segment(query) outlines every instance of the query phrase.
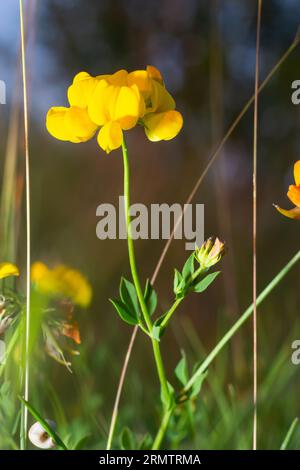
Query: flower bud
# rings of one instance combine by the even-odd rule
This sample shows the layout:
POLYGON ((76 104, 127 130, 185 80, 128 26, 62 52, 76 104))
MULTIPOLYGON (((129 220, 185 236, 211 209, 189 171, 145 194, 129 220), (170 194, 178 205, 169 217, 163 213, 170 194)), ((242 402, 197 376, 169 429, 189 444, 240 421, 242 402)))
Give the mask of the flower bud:
MULTIPOLYGON (((28 434, 29 439, 33 445, 34 445, 39 448, 44 449, 50 449, 55 447, 55 443, 53 440, 45 430, 42 425, 38 422, 35 422, 30 428, 28 434)), ((55 430, 56 426, 54 422, 49 420, 46 420, 49 425, 55 430)))
POLYGON ((215 238, 211 237, 205 241, 201 247, 196 249, 195 257, 200 264, 201 269, 208 269, 217 263, 223 256, 225 252, 225 243, 220 241, 217 237, 215 238))

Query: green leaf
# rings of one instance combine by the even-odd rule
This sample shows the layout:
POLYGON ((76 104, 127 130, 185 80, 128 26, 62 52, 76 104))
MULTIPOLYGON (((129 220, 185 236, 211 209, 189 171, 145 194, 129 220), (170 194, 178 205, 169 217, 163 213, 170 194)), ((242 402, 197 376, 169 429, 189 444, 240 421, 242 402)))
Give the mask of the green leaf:
POLYGON ((173 290, 176 297, 177 298, 181 296, 184 290, 185 286, 185 281, 180 272, 176 269, 175 269, 173 286, 173 290))
POLYGON ((21 397, 19 397, 20 401, 25 405, 31 414, 41 425, 47 433, 53 440, 56 444, 56 445, 64 450, 68 450, 66 446, 59 436, 58 435, 53 429, 41 416, 34 407, 21 397))
POLYGON ((157 295, 149 280, 147 280, 146 283, 144 295, 144 297, 149 314, 151 315, 155 312, 157 305, 157 295))
POLYGON ((135 316, 135 312, 127 309, 127 306, 123 303, 116 299, 109 299, 112 304, 121 318, 122 320, 131 325, 137 325, 139 322, 138 318, 135 316))
POLYGON ((196 398, 196 396, 200 393, 202 386, 203 382, 206 378, 208 374, 208 370, 207 370, 197 378, 192 387, 192 390, 190 396, 191 399, 196 398))
POLYGON ((175 294, 177 290, 177 289, 179 285, 182 280, 182 277, 180 272, 176 269, 174 271, 174 275, 173 290, 175 294))
POLYGON ((123 277, 122 277, 119 290, 121 300, 125 305, 126 306, 128 311, 132 311, 132 315, 133 317, 133 311, 138 319, 140 315, 139 310, 139 305, 137 296, 134 284, 129 281, 123 277))
POLYGON ((209 286, 215 279, 220 273, 220 271, 219 271, 207 275, 195 285, 194 285, 192 290, 197 293, 200 293, 206 290, 209 286))
POLYGON ((132 433, 128 427, 125 427, 122 431, 120 437, 120 445, 122 450, 134 450, 135 448, 134 442, 134 438, 132 433))
POLYGON ((188 368, 186 356, 185 352, 183 350, 181 351, 182 357, 178 363, 174 371, 175 375, 182 385, 185 386, 188 381, 188 368))
POLYGON ((194 260, 195 258, 194 251, 189 257, 185 263, 182 272, 182 277, 186 280, 187 280, 191 277, 194 272, 194 260))
POLYGON ((296 427, 298 423, 298 417, 296 417, 291 424, 291 425, 284 439, 280 448, 280 450, 286 450, 291 439, 294 433, 296 427))
POLYGON ((153 440, 152 436, 151 435, 147 433, 142 439, 139 444, 138 447, 139 450, 149 450, 151 447, 153 440))

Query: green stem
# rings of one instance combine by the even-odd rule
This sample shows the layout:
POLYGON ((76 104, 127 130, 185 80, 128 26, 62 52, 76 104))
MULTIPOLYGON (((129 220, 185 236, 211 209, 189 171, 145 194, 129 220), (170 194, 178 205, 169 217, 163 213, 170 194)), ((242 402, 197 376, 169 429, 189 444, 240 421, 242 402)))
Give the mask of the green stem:
MULTIPOLYGON (((251 304, 238 320, 234 324, 217 344, 187 383, 184 389, 185 393, 192 387, 195 382, 205 371, 219 353, 223 348, 246 321, 253 313, 253 304, 251 304)), ((256 305, 259 306, 271 292, 280 282, 286 275, 290 270, 300 259, 300 249, 294 256, 284 267, 272 280, 260 294, 257 298, 256 305)))
POLYGON ((173 304, 166 314, 163 320, 160 325, 161 329, 165 328, 173 314, 176 310, 182 301, 183 300, 183 296, 182 298, 178 298, 173 304))
MULTIPOLYGON (((124 189, 125 211, 128 249, 131 272, 137 295, 140 305, 143 317, 150 334, 152 331, 152 323, 145 301, 139 278, 136 264, 133 239, 132 238, 131 227, 130 204, 130 171, 127 147, 124 139, 123 138, 122 147, 124 170, 124 189)), ((159 344, 155 339, 151 337, 152 344, 157 370, 162 389, 163 394, 166 400, 169 398, 169 390, 161 354, 159 344)))
POLYGON ((174 408, 171 408, 167 410, 163 416, 160 427, 154 440, 151 451, 152 450, 159 450, 164 437, 168 427, 169 422, 173 412, 174 408))
MULTIPOLYGON (((161 323, 160 326, 163 330, 166 327, 172 316, 177 309, 180 304, 184 298, 185 297, 181 297, 181 298, 176 299, 168 311, 165 315, 164 318, 161 323)), ((189 285, 203 272, 203 268, 201 267, 199 267, 193 274, 190 279, 189 284, 189 285)))

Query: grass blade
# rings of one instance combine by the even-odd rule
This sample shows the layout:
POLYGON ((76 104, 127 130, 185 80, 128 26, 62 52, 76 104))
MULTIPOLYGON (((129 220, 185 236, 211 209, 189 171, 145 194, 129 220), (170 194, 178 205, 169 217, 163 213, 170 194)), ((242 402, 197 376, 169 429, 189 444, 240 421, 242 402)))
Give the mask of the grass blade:
POLYGON ((44 429, 54 441, 58 447, 62 448, 64 450, 68 450, 68 449, 64 443, 58 435, 51 427, 41 416, 35 408, 25 400, 21 397, 19 397, 19 398, 31 414, 41 425, 44 429))
POLYGON ((281 445, 280 450, 286 450, 293 435, 299 420, 297 416, 293 421, 283 441, 281 445))

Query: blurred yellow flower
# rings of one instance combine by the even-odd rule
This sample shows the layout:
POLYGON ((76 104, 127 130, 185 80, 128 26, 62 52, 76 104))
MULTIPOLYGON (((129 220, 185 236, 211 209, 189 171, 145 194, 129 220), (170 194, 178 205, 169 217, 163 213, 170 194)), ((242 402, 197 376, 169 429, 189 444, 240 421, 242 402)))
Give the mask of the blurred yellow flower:
POLYGON ((19 276, 19 272, 18 268, 14 264, 7 262, 2 262, 4 263, 0 263, 0 279, 3 279, 7 277, 14 276, 19 276))
POLYGON ((73 83, 68 90, 69 108, 63 107, 53 107, 47 112, 46 125, 49 133, 58 139, 77 143, 86 141, 93 137, 96 130, 100 128, 97 139, 100 147, 108 153, 112 150, 119 148, 122 144, 124 131, 131 129, 139 123, 144 126, 147 137, 152 141, 169 140, 175 137, 179 132, 183 123, 182 115, 175 110, 175 101, 167 91, 160 73, 154 66, 148 66, 146 70, 139 70, 129 73, 125 70, 121 70, 111 75, 100 75, 92 78, 87 72, 81 72, 75 76, 73 83))
POLYGON ((296 207, 292 208, 293 209, 287 210, 283 209, 276 205, 275 206, 275 207, 280 213, 289 218, 294 219, 300 220, 300 160, 299 160, 295 163, 294 168, 294 173, 295 185, 290 185, 289 188, 287 195, 291 202, 295 204, 296 207))
POLYGON ((70 268, 64 265, 58 265, 51 269, 41 262, 37 262, 32 265, 31 272, 31 277, 36 286, 37 290, 48 295, 65 297, 69 299, 74 303, 84 308, 90 304, 92 296, 92 288, 84 276, 78 271, 70 268))

